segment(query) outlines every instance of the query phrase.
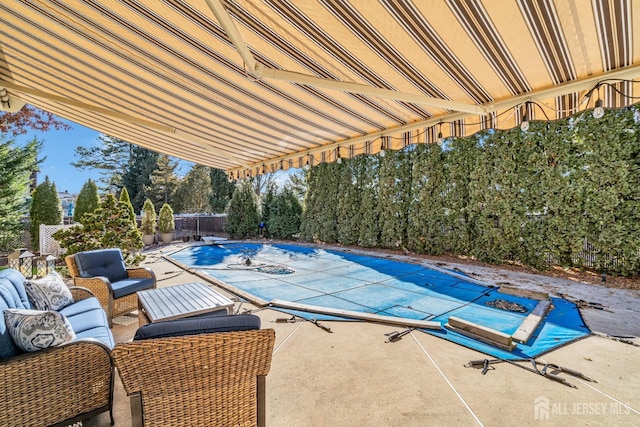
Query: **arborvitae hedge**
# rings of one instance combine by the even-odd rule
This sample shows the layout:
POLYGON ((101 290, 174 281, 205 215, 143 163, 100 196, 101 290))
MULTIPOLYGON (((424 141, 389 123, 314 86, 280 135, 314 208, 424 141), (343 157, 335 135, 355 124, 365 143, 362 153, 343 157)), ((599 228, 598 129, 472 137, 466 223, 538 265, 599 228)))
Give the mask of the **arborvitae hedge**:
POLYGON ((420 253, 437 254, 448 253, 473 256, 480 260, 491 262, 511 261, 539 268, 547 266, 549 260, 563 266, 581 265, 585 249, 589 251, 596 269, 628 275, 640 272, 640 126, 634 117, 634 108, 606 112, 602 119, 594 119, 588 111, 562 121, 532 123, 529 130, 484 131, 470 137, 448 139, 443 146, 414 145, 395 152, 387 151, 385 156, 360 156, 340 163, 320 164, 309 171, 302 228, 302 238, 323 242, 406 249, 420 253))

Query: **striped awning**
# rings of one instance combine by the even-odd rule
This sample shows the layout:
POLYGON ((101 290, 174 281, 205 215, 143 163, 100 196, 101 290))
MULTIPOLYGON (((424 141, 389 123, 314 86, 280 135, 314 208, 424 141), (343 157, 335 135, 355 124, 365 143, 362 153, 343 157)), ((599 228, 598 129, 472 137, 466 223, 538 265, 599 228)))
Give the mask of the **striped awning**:
POLYGON ((640 78, 640 3, 630 0, 152 0, 13 0, 0 2, 0 93, 4 110, 17 109, 22 101, 96 130, 154 150, 208 166, 225 169, 236 177, 294 167, 419 143, 431 143, 442 137, 468 135, 487 128, 511 128, 526 120, 555 120, 601 104, 607 108, 631 105, 640 91, 633 80, 640 78))

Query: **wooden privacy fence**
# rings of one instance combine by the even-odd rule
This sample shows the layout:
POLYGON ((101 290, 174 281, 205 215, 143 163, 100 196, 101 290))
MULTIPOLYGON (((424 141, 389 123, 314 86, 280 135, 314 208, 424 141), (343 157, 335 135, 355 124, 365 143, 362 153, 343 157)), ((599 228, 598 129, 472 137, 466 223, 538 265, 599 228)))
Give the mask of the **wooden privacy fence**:
POLYGON ((223 226, 226 219, 226 215, 174 215, 175 225, 175 233, 176 238, 199 236, 224 236, 223 226))

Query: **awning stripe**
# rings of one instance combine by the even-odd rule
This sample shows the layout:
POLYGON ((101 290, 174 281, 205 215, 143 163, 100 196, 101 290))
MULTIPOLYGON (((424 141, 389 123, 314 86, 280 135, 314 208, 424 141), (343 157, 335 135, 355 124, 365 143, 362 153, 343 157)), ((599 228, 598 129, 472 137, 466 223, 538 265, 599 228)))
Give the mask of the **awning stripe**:
POLYGON ((576 79, 576 74, 571 56, 564 34, 562 30, 554 3, 550 0, 519 0, 518 4, 522 12, 525 21, 543 59, 554 84, 557 84, 576 79))
POLYGON ((487 103, 492 100, 490 95, 470 73, 442 39, 438 37, 432 27, 417 10, 411 0, 381 0, 381 3, 404 29, 432 60, 438 64, 444 72, 450 76, 470 97, 474 101, 479 104, 487 103))
MULTIPOLYGON (((349 70, 374 87, 393 90, 393 86, 388 83, 364 63, 358 60, 358 56, 343 49, 337 41, 333 38, 331 34, 319 26, 292 4, 283 4, 277 3, 272 0, 264 0, 268 5, 281 16, 289 22, 292 26, 296 27, 305 35, 349 70)), ((384 114, 398 124, 406 123, 405 119, 377 105, 373 105, 372 107, 384 114)), ((398 102, 411 110, 414 106, 407 103, 398 102)))
POLYGON ((631 53, 633 52, 631 44, 632 37, 631 0, 592 0, 596 25, 597 26, 603 65, 604 69, 607 71, 629 65, 632 63, 631 53))
MULTIPOLYGON (((230 13, 251 30, 258 35, 295 61, 313 73, 321 77, 333 79, 338 79, 338 77, 324 68, 315 60, 305 55, 298 49, 285 39, 279 36, 268 27, 263 24, 256 18, 235 5, 231 0, 227 4, 230 10, 230 13)), ((321 100, 350 115, 358 118, 367 124, 381 129, 383 125, 374 122, 356 110, 346 108, 344 104, 324 94, 315 88, 299 85, 302 90, 306 90, 321 100)), ((258 53, 254 52, 259 61, 270 68, 279 69, 283 69, 280 65, 258 53)), ((372 106, 372 101, 360 95, 351 95, 353 98, 358 100, 368 107, 372 106)), ((336 120, 336 124, 350 128, 360 134, 365 132, 361 129, 356 129, 341 123, 336 120)), ((325 114, 321 111, 316 109, 316 114, 320 115, 325 114)))
MULTIPOLYGON (((348 28, 354 32, 360 40, 364 43, 384 61, 388 63, 396 72, 404 77, 407 81, 421 92, 430 96, 444 99, 448 99, 447 95, 425 77, 421 71, 397 49, 380 34, 358 11, 343 0, 320 0, 323 5, 339 20, 348 28)), ((431 116, 426 111, 424 115, 426 117, 431 116)))
POLYGON ((500 34, 491 22, 491 18, 479 2, 472 0, 447 0, 447 3, 476 45, 484 55, 486 59, 492 66, 511 94, 515 95, 530 91, 531 88, 523 74, 519 69, 514 59, 506 45, 500 38, 500 34))

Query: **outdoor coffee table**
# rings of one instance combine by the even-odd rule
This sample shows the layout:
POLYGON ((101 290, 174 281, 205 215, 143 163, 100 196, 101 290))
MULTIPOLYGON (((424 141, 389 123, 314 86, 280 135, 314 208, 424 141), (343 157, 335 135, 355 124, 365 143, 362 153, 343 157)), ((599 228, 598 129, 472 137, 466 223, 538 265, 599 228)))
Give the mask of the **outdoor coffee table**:
POLYGON ((223 310, 227 310, 227 314, 233 314, 233 308, 234 302, 199 281, 185 284, 141 291, 137 292, 138 300, 138 318, 140 326, 147 324, 196 316, 223 310))

